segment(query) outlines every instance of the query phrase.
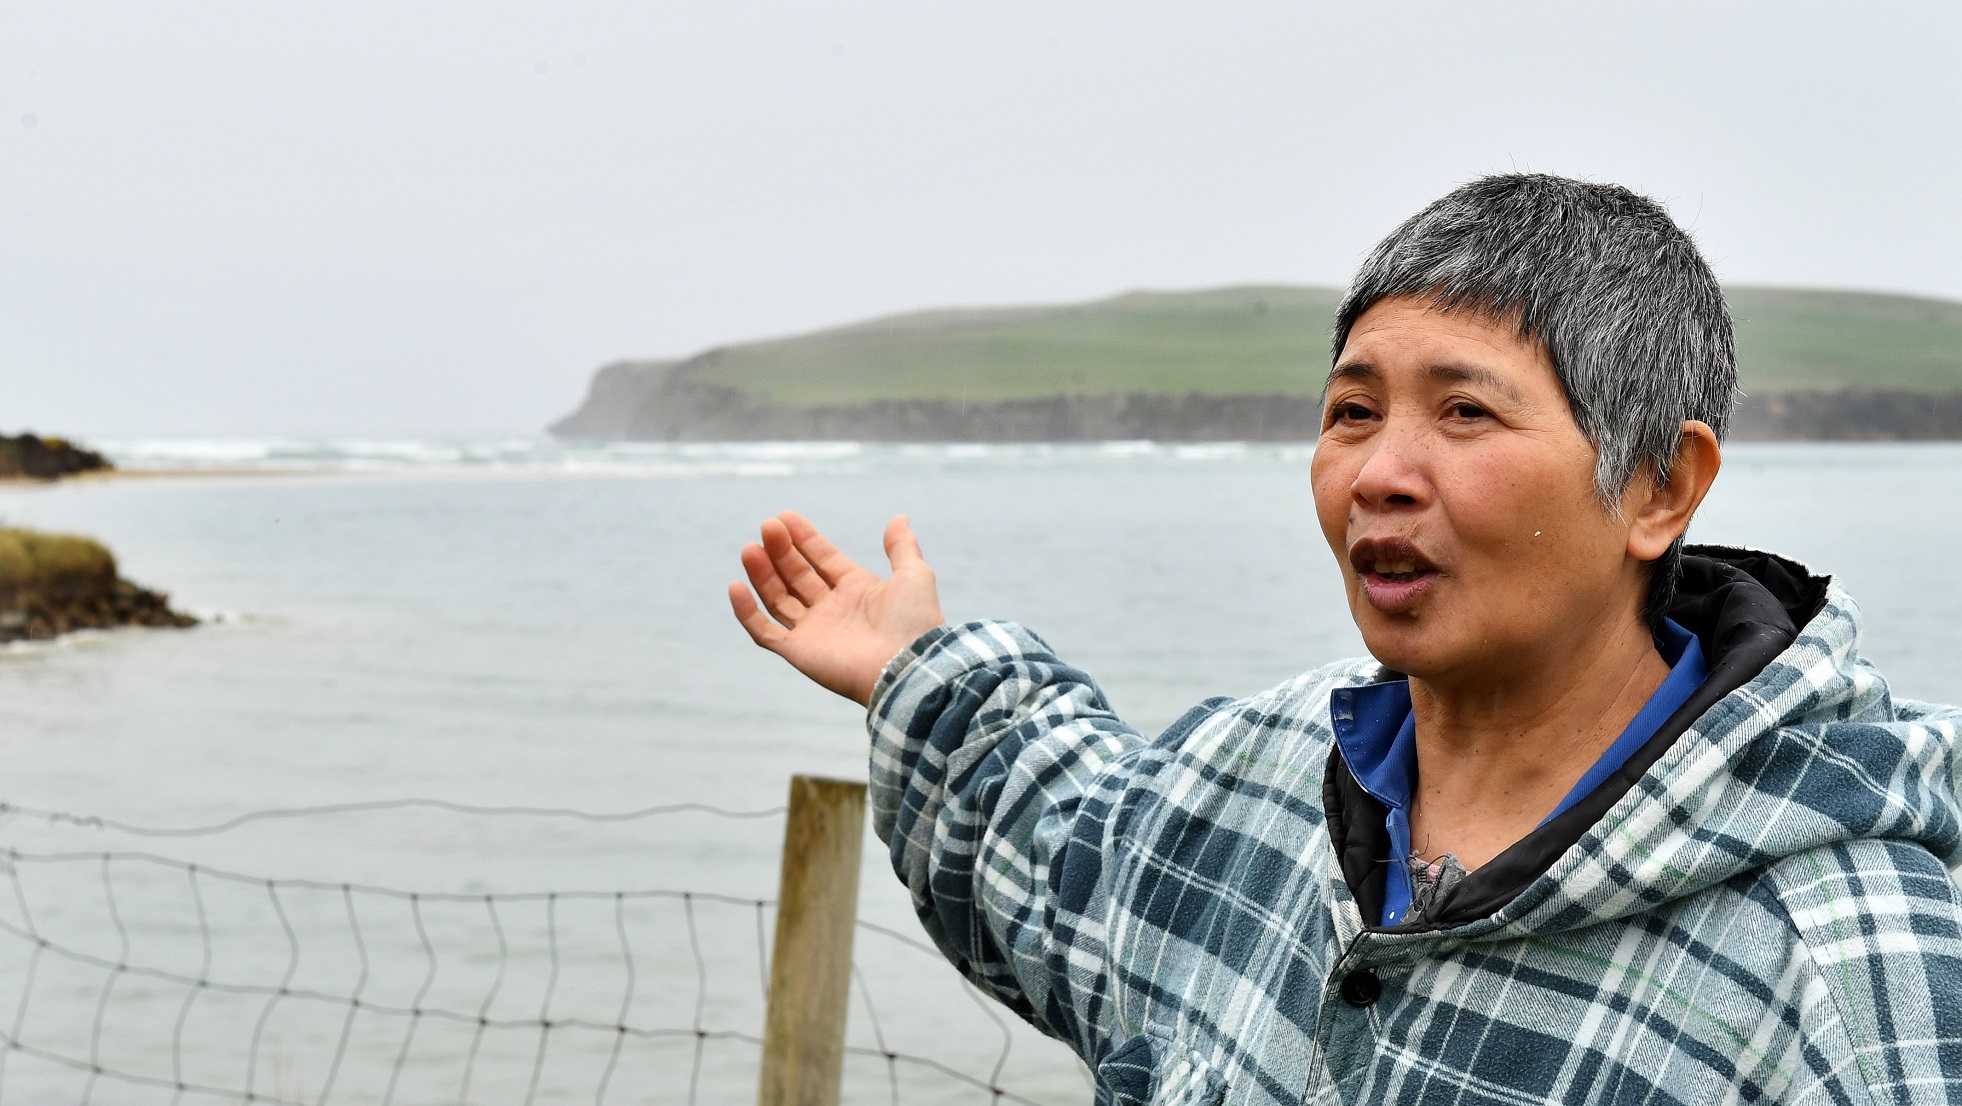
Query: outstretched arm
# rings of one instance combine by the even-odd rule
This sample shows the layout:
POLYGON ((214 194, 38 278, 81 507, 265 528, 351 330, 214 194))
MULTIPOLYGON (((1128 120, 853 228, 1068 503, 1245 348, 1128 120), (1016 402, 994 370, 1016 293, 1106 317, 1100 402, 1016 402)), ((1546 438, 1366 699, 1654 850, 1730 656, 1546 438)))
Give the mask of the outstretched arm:
POLYGON ((787 511, 762 523, 761 542, 744 546, 740 558, 749 582, 733 581, 728 590, 734 614, 756 644, 775 653, 823 687, 866 706, 884 665, 921 635, 944 623, 933 575, 904 516, 894 518, 886 528, 883 544, 894 574, 885 580, 853 562, 796 512, 787 511))
POLYGON ((745 546, 740 557, 749 581, 730 584, 731 607, 751 637, 824 687, 870 707, 870 795, 875 823, 930 935, 970 979, 1093 1059, 1107 1047, 1110 981, 1062 969, 1106 961, 1106 825, 1127 780, 1108 771, 1144 740, 1117 718, 1088 676, 1063 664, 1040 639, 1014 624, 981 622, 946 629, 932 575, 904 518, 891 520, 884 537, 893 575, 883 580, 851 561, 793 512, 763 522, 761 542, 745 546))

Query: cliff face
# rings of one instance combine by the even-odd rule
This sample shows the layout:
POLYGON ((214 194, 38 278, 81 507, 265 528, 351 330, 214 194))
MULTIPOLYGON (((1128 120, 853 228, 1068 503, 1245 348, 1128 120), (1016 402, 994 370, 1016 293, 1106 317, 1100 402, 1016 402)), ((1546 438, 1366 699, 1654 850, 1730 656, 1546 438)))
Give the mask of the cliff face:
POLYGON ((1140 439, 1289 441, 1313 438, 1319 419, 1318 399, 1296 396, 1145 395, 1061 396, 973 403, 935 399, 880 400, 867 403, 801 406, 772 403, 736 389, 671 379, 642 395, 628 411, 556 424, 553 433, 568 437, 588 437, 565 432, 572 426, 607 426, 616 432, 595 437, 663 441, 797 440, 916 441, 1051 441, 1140 439))
POLYGON ((1777 392, 1743 398, 1738 407, 1731 437, 1736 441, 1937 441, 1962 440, 1962 393, 1883 389, 1847 389, 1777 392))
POLYGON ((616 440, 633 438, 632 423, 637 410, 644 400, 658 394, 679 361, 621 361, 602 367, 594 376, 587 396, 581 407, 547 428, 556 437, 577 440, 616 440))

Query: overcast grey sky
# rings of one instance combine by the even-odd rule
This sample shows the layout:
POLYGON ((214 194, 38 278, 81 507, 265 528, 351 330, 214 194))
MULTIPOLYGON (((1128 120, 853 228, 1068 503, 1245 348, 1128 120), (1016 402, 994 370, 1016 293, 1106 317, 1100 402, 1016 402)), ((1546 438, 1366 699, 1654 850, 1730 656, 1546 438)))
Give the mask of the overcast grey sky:
POLYGON ((1663 198, 1729 281, 1900 290, 1962 298, 1962 4, 1484 4, 810 2, 129 2, 0 2, 0 425, 91 435, 531 432, 573 406, 594 366, 930 305, 1040 301, 1250 281, 1341 283, 1369 244, 1422 204, 1470 175, 1519 168, 1616 180, 1663 198))

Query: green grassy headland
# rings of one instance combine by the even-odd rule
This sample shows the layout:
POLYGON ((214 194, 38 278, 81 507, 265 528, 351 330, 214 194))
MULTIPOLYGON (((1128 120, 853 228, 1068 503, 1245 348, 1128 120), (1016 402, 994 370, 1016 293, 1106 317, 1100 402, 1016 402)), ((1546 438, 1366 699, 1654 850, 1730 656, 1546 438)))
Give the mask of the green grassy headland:
MULTIPOLYGON (((1328 362, 1327 339, 1339 293, 1328 287, 1253 286, 1188 292, 1135 292, 1083 305, 939 310, 904 314, 798 336, 725 346, 689 359, 678 368, 683 380, 729 386, 788 405, 851 404, 883 399, 994 400, 1072 394, 1318 394, 1328 362)), ((1853 387, 1962 393, 1962 303, 1897 295, 1734 286, 1728 291, 1737 325, 1741 382, 1746 393, 1853 387)))
POLYGON ((1726 292, 1735 319, 1742 386, 1747 393, 1805 389, 1878 388, 1947 393, 1962 391, 1962 303, 1928 298, 1868 293, 1735 286, 1726 292))

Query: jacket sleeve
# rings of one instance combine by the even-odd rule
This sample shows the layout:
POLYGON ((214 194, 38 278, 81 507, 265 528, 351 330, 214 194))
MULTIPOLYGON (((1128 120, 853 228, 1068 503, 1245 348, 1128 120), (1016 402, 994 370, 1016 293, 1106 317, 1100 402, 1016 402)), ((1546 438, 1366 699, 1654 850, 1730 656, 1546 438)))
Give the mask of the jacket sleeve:
MULTIPOLYGON (((1946 867, 1923 847, 1903 841, 1859 840, 1808 851, 1782 861, 1775 870, 1793 924, 1808 947, 1817 973, 1809 989, 1824 1000, 1805 1003, 1801 1019, 1805 1055, 1829 1083, 1854 1083, 1875 1106, 1962 1102, 1962 896, 1946 867)), ((1858 1091, 1844 1086, 1830 1098, 1861 1101, 1858 1091)))
POLYGON ((1101 692, 1086 674, 1063 664, 1040 638, 1013 623, 978 622, 929 632, 891 662, 875 688, 869 713, 871 802, 875 824, 926 928, 945 954, 968 978, 1042 1029, 1092 1057, 1101 1051, 1109 985, 1104 928, 1110 812, 1124 783, 1126 757, 1144 746, 1144 737, 1115 717, 1101 692))
POLYGON ((1958 792, 1962 792, 1962 748, 1958 748, 1958 738, 1962 738, 1962 708, 1936 703, 1897 698, 1893 702, 1895 720, 1916 724, 1927 734, 1947 748, 1953 782, 1958 792))
POLYGON ((1962 723, 1962 707, 1895 697, 1893 701, 1896 720, 1927 725, 1945 725, 1952 731, 1958 723, 1962 723))

